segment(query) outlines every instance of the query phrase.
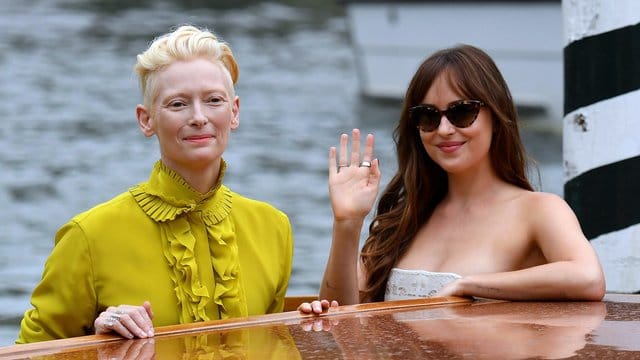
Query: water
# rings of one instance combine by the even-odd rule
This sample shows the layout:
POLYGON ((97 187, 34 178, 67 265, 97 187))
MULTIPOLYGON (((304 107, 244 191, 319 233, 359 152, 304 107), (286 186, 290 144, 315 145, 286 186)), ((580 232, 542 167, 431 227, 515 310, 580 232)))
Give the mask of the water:
MULTIPOLYGON (((294 7, 275 2, 245 1, 216 10, 204 7, 207 1, 188 1, 189 6, 179 6, 169 1, 142 1, 0 0, 0 137, 0 342, 0 346, 13 344, 22 314, 29 306, 29 297, 40 276, 57 228, 75 214, 110 198, 146 178, 158 154, 155 139, 145 139, 137 128, 134 109, 139 100, 136 80, 132 70, 136 54, 145 48, 149 40, 179 23, 192 23, 211 28, 231 44, 241 68, 237 91, 241 99, 241 123, 225 156, 229 164, 226 182, 231 188, 248 196, 265 200, 284 210, 292 221, 296 247, 289 294, 316 294, 331 240, 331 215, 326 184, 328 147, 337 143, 338 135, 355 127, 377 135, 376 149, 383 169, 383 182, 387 182, 396 164, 390 135, 400 103, 385 104, 360 99, 343 9, 327 0, 294 7)), ((527 148, 538 159, 543 191, 562 193, 561 138, 540 113, 526 115, 524 136, 527 148)))

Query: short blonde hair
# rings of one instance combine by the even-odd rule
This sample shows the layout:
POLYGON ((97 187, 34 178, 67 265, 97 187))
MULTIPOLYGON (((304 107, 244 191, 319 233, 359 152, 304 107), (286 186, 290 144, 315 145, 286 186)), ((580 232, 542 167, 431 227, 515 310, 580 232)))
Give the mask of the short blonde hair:
POLYGON ((234 94, 233 86, 237 83, 239 70, 238 65, 228 44, 222 41, 211 31, 190 25, 183 25, 173 31, 158 37, 153 41, 147 50, 137 56, 137 62, 135 66, 135 70, 139 78, 139 83, 145 105, 150 107, 156 95, 155 74, 176 61, 203 58, 213 61, 219 61, 228 72, 232 81, 231 90, 233 96, 234 94))

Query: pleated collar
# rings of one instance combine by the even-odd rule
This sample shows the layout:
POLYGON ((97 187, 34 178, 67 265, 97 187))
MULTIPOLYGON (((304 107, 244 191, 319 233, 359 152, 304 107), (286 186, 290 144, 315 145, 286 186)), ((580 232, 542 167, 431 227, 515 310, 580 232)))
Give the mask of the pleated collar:
POLYGON ((232 205, 232 193, 222 182, 226 168, 226 162, 222 160, 218 182, 206 193, 200 193, 188 184, 181 175, 166 166, 162 161, 158 159, 147 182, 136 185, 129 190, 136 201, 147 215, 157 222, 164 222, 173 220, 179 215, 196 210, 202 211, 204 220, 212 225, 225 218, 230 213, 232 205))

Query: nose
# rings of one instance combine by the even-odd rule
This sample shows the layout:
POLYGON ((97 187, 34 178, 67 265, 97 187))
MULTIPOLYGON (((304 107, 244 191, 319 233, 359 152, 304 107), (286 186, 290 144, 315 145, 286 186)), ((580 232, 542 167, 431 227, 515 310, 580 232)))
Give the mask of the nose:
POLYGON ((204 109, 201 103, 197 102, 196 101, 193 105, 193 111, 190 118, 189 123, 189 125, 193 126, 200 127, 204 126, 208 121, 208 119, 204 111, 204 109))
POLYGON ((437 131, 440 135, 449 135, 455 132, 455 126, 449 122, 448 117, 447 119, 446 115, 442 114, 441 116, 440 123, 438 126, 437 131))

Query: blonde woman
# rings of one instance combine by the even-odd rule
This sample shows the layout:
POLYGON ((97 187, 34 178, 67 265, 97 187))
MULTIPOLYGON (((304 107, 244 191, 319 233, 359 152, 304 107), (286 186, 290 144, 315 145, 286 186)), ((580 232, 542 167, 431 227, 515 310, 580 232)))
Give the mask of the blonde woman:
POLYGON ((42 279, 33 292, 31 302, 33 307, 25 312, 17 343, 23 343, 93 334, 117 333, 126 338, 145 338, 154 336, 153 327, 282 311, 292 265, 293 239, 288 216, 269 204, 244 197, 225 186, 223 180, 227 165, 223 158, 232 131, 239 127, 240 102, 233 89, 238 77, 238 66, 229 46, 209 31, 191 26, 183 26, 155 39, 148 49, 137 56, 136 72, 139 76, 143 102, 135 108, 139 127, 144 136, 157 138, 161 157, 153 166, 149 179, 112 199, 74 217, 57 232, 54 247, 45 265, 42 279))

